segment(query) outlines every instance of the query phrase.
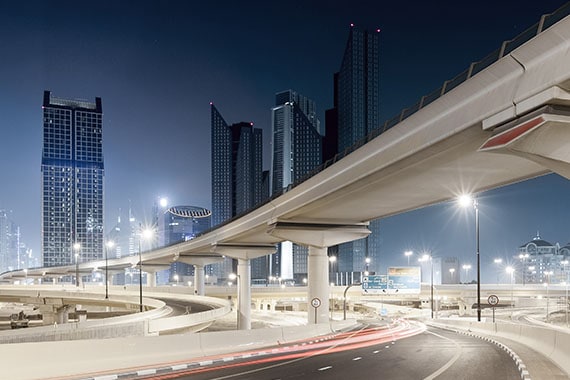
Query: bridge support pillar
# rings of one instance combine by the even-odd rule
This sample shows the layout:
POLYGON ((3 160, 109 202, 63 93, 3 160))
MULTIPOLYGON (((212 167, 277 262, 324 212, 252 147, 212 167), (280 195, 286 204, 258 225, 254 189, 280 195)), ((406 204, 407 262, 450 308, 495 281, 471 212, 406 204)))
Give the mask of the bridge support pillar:
POLYGON ((217 244, 212 247, 211 251, 219 254, 238 259, 238 274, 237 272, 238 294, 237 325, 239 330, 247 330, 251 329, 251 281, 250 260, 259 257, 274 253, 276 250, 276 246, 272 244, 249 245, 245 244, 217 244))
POLYGON ((329 262, 326 247, 317 247, 309 246, 308 265, 308 319, 309 323, 324 323, 329 321, 329 303, 330 285, 328 281, 328 268, 329 262))
POLYGON ((347 224, 315 224, 303 222, 277 221, 269 226, 268 234, 309 247, 308 264, 308 291, 307 295, 308 323, 314 324, 329 322, 329 288, 327 247, 363 238, 370 234, 367 223, 347 224))
POLYGON ((204 296, 205 294, 205 280, 204 265, 194 264, 194 293, 197 295, 204 296))
POLYGON ((237 320, 238 330, 247 330, 251 329, 251 268, 249 259, 238 259, 237 273, 238 299, 237 320))
POLYGON ((42 317, 43 325, 50 325, 68 323, 69 313, 69 305, 64 305, 60 307, 50 307, 52 306, 45 307, 41 306, 40 310, 42 313, 42 317))

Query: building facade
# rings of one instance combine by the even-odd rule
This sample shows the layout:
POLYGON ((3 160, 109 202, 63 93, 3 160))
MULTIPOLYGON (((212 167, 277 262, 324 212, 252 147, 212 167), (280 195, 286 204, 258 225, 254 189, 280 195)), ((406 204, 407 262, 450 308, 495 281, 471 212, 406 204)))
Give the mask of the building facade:
MULTIPOLYGON (((271 109, 272 131, 272 146, 270 180, 270 191, 272 195, 280 194, 290 185, 302 179, 322 163, 322 148, 323 140, 320 122, 317 117, 317 111, 315 102, 303 95, 291 90, 287 90, 275 94, 275 106, 271 109)), ((271 259, 268 276, 299 280, 307 276, 307 264, 308 248, 294 244, 284 243, 279 245, 278 250, 271 259)))
MULTIPOLYGON (((211 154, 212 226, 218 225, 260 204, 263 199, 262 141, 262 129, 254 128, 252 122, 244 122, 228 125, 216 107, 210 102, 211 116, 211 154)), ((229 274, 235 271, 233 260, 226 258, 223 262, 206 266, 206 274, 216 276, 221 280, 226 279, 229 274)))
MULTIPOLYGON (((342 152, 364 138, 380 125, 379 77, 380 73, 379 58, 379 30, 370 31, 361 29, 351 24, 349 35, 344 52, 339 72, 334 75, 334 108, 327 111, 327 133, 338 132, 337 139, 327 136, 323 158, 331 158, 335 153, 330 146, 332 141, 336 141, 338 154, 342 152)), ((369 271, 375 272, 380 266, 379 260, 381 241, 379 220, 370 221, 369 229, 373 232, 366 238, 342 244, 335 248, 338 255, 338 269, 342 272, 363 272, 367 262, 369 271)))
POLYGON ((71 100, 53 97, 50 91, 45 91, 43 102, 43 147, 41 169, 41 184, 42 188, 41 207, 42 255, 44 267, 74 264, 76 257, 79 262, 103 259, 104 190, 103 186, 104 172, 104 165, 102 147, 102 107, 101 98, 96 98, 94 103, 80 100, 71 100))
MULTIPOLYGON (((159 231, 162 231, 162 241, 164 246, 166 246, 180 242, 191 240, 203 232, 209 229, 211 225, 211 211, 202 207, 190 206, 174 206, 167 209, 158 219, 158 223, 159 231)), ((175 262, 171 264, 168 281, 173 282, 181 281, 186 277, 194 276, 194 266, 179 262, 175 262)))
POLYGON ((0 209, 0 273, 17 269, 28 268, 28 261, 26 256, 25 249, 21 249, 19 225, 18 227, 12 219, 12 213, 8 210, 0 209))
POLYGON ((534 284, 549 283, 561 283, 569 280, 568 274, 570 270, 569 259, 570 261, 570 244, 561 248, 558 243, 554 244, 542 239, 538 233, 531 241, 519 246, 518 253, 513 257, 520 262, 520 276, 515 275, 514 280, 518 282, 534 284))

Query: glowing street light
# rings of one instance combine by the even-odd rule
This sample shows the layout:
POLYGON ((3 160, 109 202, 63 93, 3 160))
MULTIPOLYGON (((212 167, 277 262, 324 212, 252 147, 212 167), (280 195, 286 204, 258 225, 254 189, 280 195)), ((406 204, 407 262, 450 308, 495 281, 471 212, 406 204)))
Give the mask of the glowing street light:
POLYGON ((430 263, 430 301, 431 315, 431 319, 435 318, 434 317, 434 306, 433 302, 434 300, 433 293, 434 289, 433 284, 433 260, 431 255, 425 254, 417 261, 421 262, 425 262, 429 261, 430 263))
POLYGON ((153 230, 149 228, 142 229, 142 226, 140 226, 141 230, 140 229, 139 246, 139 302, 139 311, 142 312, 143 310, 143 303, 142 298, 143 300, 142 271, 142 253, 141 242, 144 238, 144 240, 149 240, 153 235, 153 230))
POLYGON ((497 271, 497 285, 499 282, 500 265, 501 265, 503 261, 501 258, 495 258, 494 261, 494 263, 498 266, 497 271))
POLYGON ((514 269, 512 266, 508 266, 507 268, 506 266, 506 271, 509 275, 510 273, 511 291, 511 307, 514 307, 514 269))
POLYGON ((79 287, 79 268, 78 268, 81 245, 81 244, 77 242, 73 244, 73 249, 75 253, 74 256, 75 256, 76 270, 76 278, 75 276, 76 287, 79 287))
POLYGON ((404 254, 407 258, 408 266, 410 265, 410 256, 414 255, 413 254, 413 251, 407 250, 409 251, 405 251, 404 254))
POLYGON ((480 266, 479 231, 479 214, 478 203, 477 199, 469 195, 465 194, 460 196, 458 200, 459 204, 463 207, 468 207, 472 206, 474 208, 475 212, 476 238, 476 249, 477 271, 477 319, 479 323, 481 320, 481 295, 480 266))
POLYGON ((108 275, 108 249, 112 249, 114 246, 116 244, 112 241, 108 241, 105 245, 105 282, 106 286, 105 291, 105 299, 108 299, 108 288, 109 284, 108 275))
POLYGON ((523 287, 525 284, 526 271, 525 264, 526 260, 529 256, 529 254, 528 253, 524 254, 521 253, 519 256, 519 260, 520 258, 522 262, 522 281, 523 287))
POLYGON ((468 281, 468 275, 470 268, 471 270, 471 266, 470 264, 466 264, 461 267, 465 270, 465 283, 469 282, 468 281))

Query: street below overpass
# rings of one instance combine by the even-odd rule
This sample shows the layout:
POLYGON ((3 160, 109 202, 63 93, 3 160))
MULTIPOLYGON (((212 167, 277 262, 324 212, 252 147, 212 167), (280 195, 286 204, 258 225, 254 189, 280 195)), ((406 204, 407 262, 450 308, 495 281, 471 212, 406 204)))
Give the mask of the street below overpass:
POLYGON ((522 377, 512 358, 495 344, 477 338, 423 325, 417 322, 402 321, 392 327, 377 325, 367 325, 355 330, 320 340, 311 340, 284 347, 279 346, 258 351, 217 357, 194 363, 171 365, 171 369, 186 367, 182 370, 160 374, 160 370, 149 377, 141 376, 136 378, 209 380, 234 379, 344 379, 381 379, 385 380, 452 379, 516 379, 522 377))

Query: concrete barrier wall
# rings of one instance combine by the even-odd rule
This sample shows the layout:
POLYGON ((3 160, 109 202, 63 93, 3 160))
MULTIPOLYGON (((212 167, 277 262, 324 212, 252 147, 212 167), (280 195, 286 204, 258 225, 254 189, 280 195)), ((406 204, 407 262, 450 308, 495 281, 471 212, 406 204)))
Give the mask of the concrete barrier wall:
POLYGON ((570 333, 557 329, 538 326, 504 323, 484 323, 451 319, 436 321, 439 323, 465 330, 469 329, 470 331, 493 337, 494 336, 510 339, 523 344, 544 355, 550 359, 568 374, 570 374, 570 333))
POLYGON ((187 362, 212 355, 253 350, 303 339, 332 332, 340 327, 352 325, 355 321, 347 321, 342 323, 326 324, 315 326, 302 326, 282 328, 213 332, 158 336, 51 342, 28 343, 13 345, 0 345, 0 356, 2 360, 2 378, 14 380, 25 380, 86 374, 104 370, 117 373, 129 368, 153 365, 153 368, 187 362))

